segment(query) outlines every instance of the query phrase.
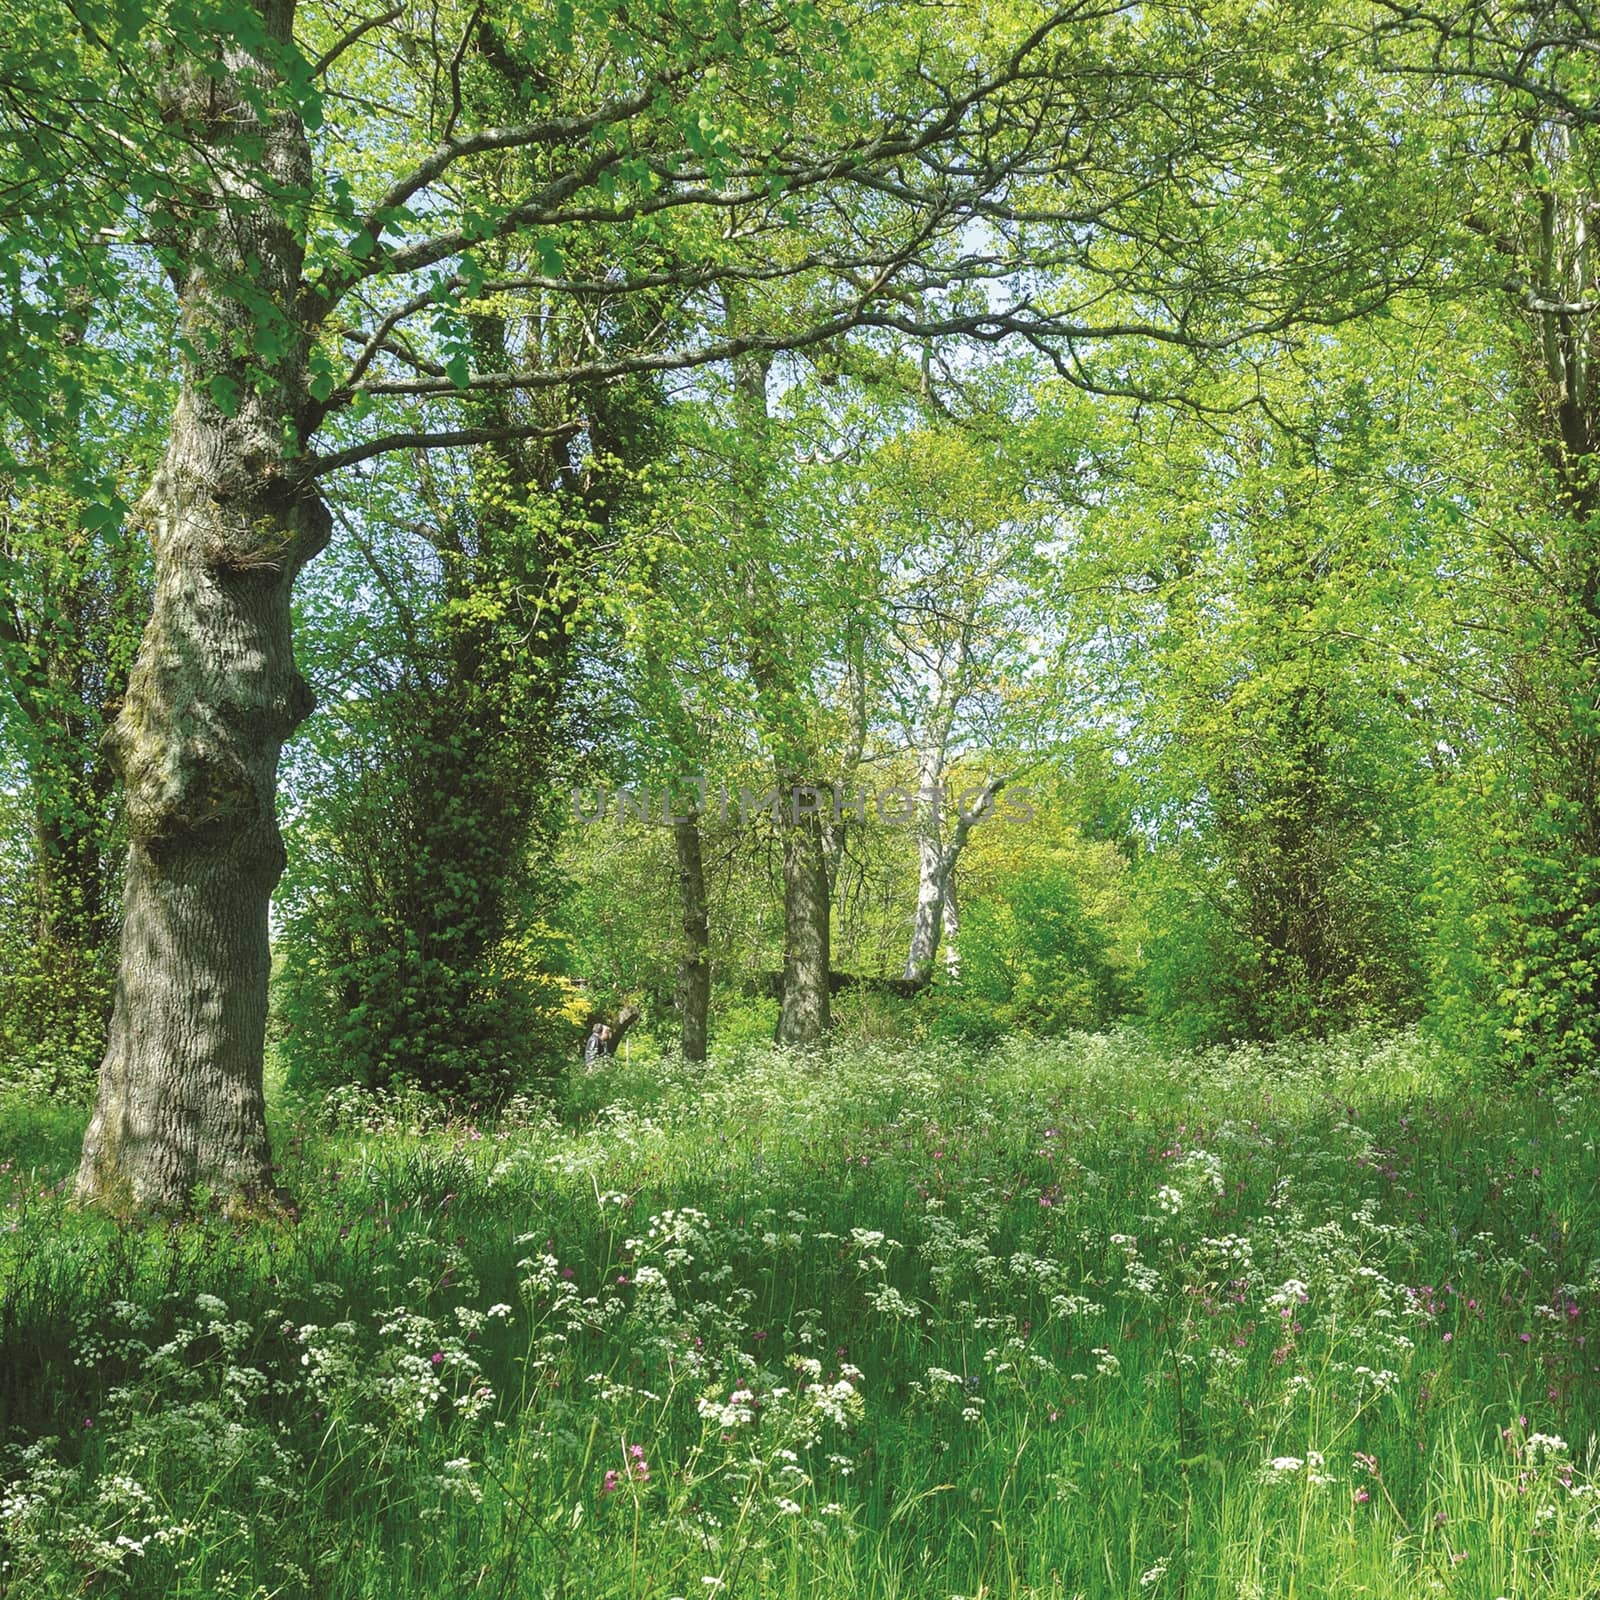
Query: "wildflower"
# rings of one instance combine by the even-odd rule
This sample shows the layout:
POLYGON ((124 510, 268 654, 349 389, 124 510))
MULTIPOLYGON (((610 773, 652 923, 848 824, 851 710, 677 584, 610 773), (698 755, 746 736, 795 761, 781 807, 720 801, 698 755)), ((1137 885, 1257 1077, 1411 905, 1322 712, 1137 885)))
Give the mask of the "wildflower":
POLYGON ((1369 1491, 1363 1487, 1357 1489, 1354 1493, 1354 1499, 1357 1504, 1365 1504, 1369 1502, 1371 1497, 1369 1491))
POLYGON ((444 1359, 444 1355, 442 1351, 435 1351, 430 1358, 431 1364, 436 1368, 442 1365, 444 1359))

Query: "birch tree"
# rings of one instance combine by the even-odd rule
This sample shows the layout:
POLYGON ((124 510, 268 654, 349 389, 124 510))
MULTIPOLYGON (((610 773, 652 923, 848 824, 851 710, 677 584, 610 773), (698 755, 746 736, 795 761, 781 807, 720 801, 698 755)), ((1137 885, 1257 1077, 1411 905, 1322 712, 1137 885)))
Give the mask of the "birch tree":
POLYGON ((974 827, 998 811, 998 797, 1017 772, 1029 671, 1043 658, 1048 567, 1039 552, 1049 526, 1044 507, 1027 499, 1018 461, 994 438, 949 427, 917 429, 880 450, 871 464, 860 517, 871 528, 884 570, 883 631, 874 654, 890 735, 914 770, 918 884, 904 977, 918 986, 929 982, 942 938, 951 976, 959 976, 957 866, 974 827))

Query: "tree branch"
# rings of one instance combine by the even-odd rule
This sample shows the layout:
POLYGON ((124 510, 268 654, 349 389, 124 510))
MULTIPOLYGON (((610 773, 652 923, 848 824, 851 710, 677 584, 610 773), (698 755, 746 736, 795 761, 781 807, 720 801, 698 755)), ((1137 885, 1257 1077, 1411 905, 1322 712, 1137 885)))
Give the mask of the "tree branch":
POLYGON ((577 419, 554 425, 518 425, 431 431, 414 431, 389 434, 332 454, 313 456, 302 465, 300 476, 303 480, 316 479, 381 454, 410 449, 421 450, 465 447, 530 439, 571 437, 581 431, 583 424, 577 419))
POLYGON ((320 77, 350 48, 370 31, 400 17, 404 8, 400 5, 395 5, 383 13, 355 24, 319 57, 312 67, 312 78, 320 77))

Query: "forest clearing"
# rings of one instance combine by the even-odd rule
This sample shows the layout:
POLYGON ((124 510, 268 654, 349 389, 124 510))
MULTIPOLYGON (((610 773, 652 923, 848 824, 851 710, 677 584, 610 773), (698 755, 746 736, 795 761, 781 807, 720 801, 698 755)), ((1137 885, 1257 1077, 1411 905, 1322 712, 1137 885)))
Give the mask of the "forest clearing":
POLYGON ((1588 1346, 1600 1272, 1600 14, 1592 0, 90 0, 0 0, 0 1599, 1004 1600, 1600 1600, 1600 1402, 1588 1346))

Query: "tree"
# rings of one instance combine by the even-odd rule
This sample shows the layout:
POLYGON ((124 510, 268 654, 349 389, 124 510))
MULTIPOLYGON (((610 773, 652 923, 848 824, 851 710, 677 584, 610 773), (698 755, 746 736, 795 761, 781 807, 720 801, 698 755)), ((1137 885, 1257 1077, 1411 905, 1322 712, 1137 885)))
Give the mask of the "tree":
POLYGON ((1421 997, 1422 932, 1414 908, 1423 888, 1422 812, 1432 732, 1411 707, 1419 672, 1409 647, 1431 620, 1428 530, 1440 507, 1411 481, 1403 423, 1412 396, 1390 392, 1375 329, 1357 338, 1367 382, 1349 383, 1344 350, 1312 350, 1273 386, 1272 412, 1298 419, 1293 433, 1258 414, 1227 421, 1162 422, 1158 441, 1132 434, 1118 482, 1074 540, 1084 594, 1072 641, 1085 702, 1126 761, 1144 835, 1156 846, 1139 862, 1152 915, 1144 986, 1153 1017, 1196 1041, 1326 1031, 1373 1018, 1414 1015, 1421 997))
MULTIPOLYGON (((995 811, 1001 790, 1016 777, 1026 678, 1040 656, 1046 621, 1040 613, 1047 570, 1039 555, 1048 519, 1045 508, 1028 500, 1020 461, 1007 461, 1007 446, 984 434, 984 418, 962 431, 956 423, 915 428, 883 445, 868 466, 857 526, 870 534, 883 574, 882 614, 885 626, 871 664, 884 701, 886 732, 913 761, 919 874, 904 978, 917 986, 929 982, 942 933, 950 973, 959 975, 956 869, 974 825, 995 811), (970 770, 974 756, 1003 766, 980 774, 970 770)), ((995 421, 1017 411, 1014 395, 987 396, 995 421)))
MULTIPOLYGON (((183 1205, 197 1188, 263 1194, 271 1172, 260 1077, 268 969, 267 904, 284 862, 275 809, 279 751, 313 704, 290 643, 295 578, 333 534, 321 484, 330 474, 396 449, 434 449, 567 433, 582 419, 524 416, 501 426, 460 415, 461 395, 579 393, 584 385, 816 344, 859 327, 1055 344, 1063 371, 1092 382, 1082 351, 1100 335, 1143 336, 1205 349, 1380 300, 1416 266, 1392 232, 1372 254, 1347 249, 1345 227, 1374 222, 1381 170, 1300 182, 1279 156, 1309 148, 1344 62, 1332 53, 1282 52, 1268 20, 1226 34, 1181 8, 1008 10, 963 18, 723 1, 635 14, 607 4, 538 16, 443 4, 424 31, 393 13, 346 28, 289 0, 221 7, 199 0, 131 27, 90 31, 118 117, 137 127, 125 196, 176 297, 181 385, 162 462, 138 504, 155 548, 154 606, 110 745, 124 784, 130 844, 118 994, 77 1193, 113 1206, 183 1205), (590 308, 591 343, 571 365, 478 369, 459 307, 504 300, 527 309, 574 302, 590 308), (617 334, 613 310, 633 296, 669 294, 684 308, 732 282, 754 301, 745 332, 699 331, 665 350, 617 334), (517 120, 478 125, 466 85, 489 68, 517 85, 517 120), (1270 229, 1307 263, 1290 274, 1249 244, 1269 200, 1270 229), (601 241, 612 261, 602 276, 573 267, 572 240, 601 241), (1045 297, 1016 275, 1022 261, 1060 284, 1045 297), (777 284, 793 314, 769 322, 763 296, 777 284), (1186 204, 1197 190, 1229 200, 1233 215, 1186 204), (399 93, 368 92, 404 63, 399 93)), ((1339 115, 1375 115, 1351 95, 1339 115)))
POLYGON ((1463 808, 1477 855, 1454 874, 1453 894, 1470 900, 1482 967, 1474 1003, 1502 1059, 1517 1067, 1587 1065, 1600 1041, 1600 403, 1593 380, 1600 349, 1592 234, 1600 187, 1600 108, 1592 67, 1596 19, 1588 6, 1564 0, 1517 5, 1474 0, 1444 13, 1379 3, 1373 32, 1388 71, 1442 84, 1450 114, 1431 166, 1458 182, 1460 225, 1452 253, 1485 333, 1484 364, 1496 379, 1460 404, 1490 436, 1489 451, 1457 448, 1447 466, 1471 519, 1476 561, 1455 590, 1466 625, 1456 639, 1464 680, 1495 720, 1463 808))

